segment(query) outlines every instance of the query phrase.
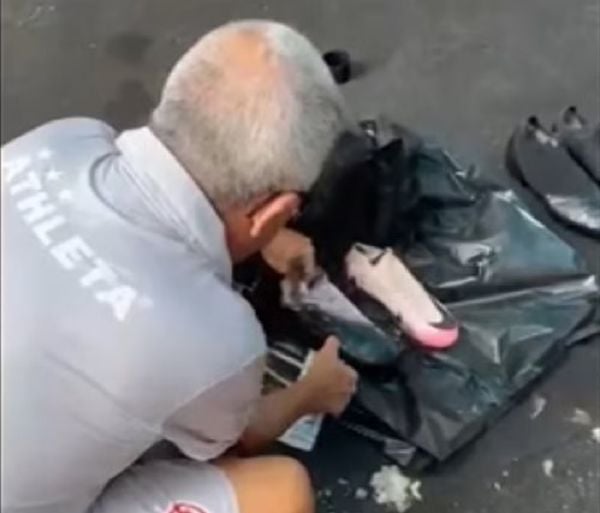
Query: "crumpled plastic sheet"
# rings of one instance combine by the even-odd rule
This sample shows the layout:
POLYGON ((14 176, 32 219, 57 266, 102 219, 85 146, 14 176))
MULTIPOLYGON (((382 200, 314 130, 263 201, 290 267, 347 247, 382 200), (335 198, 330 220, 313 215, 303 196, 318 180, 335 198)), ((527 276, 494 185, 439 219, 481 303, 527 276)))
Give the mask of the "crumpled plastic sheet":
MULTIPOLYGON (((532 216, 512 191, 485 181, 472 169, 464 170, 442 148, 426 143, 411 134, 401 132, 384 149, 376 149, 360 167, 361 179, 352 179, 361 192, 345 189, 345 195, 360 197, 360 202, 338 202, 330 213, 326 204, 309 210, 298 226, 314 238, 317 252, 330 277, 365 314, 390 336, 395 336, 401 349, 398 359, 385 370, 359 367, 361 377, 356 398, 341 420, 343 424, 379 444, 383 452, 403 466, 446 459, 496 421, 535 380, 555 367, 571 345, 600 332, 597 313, 600 295, 596 279, 589 273, 577 252, 532 216), (461 325, 459 344, 445 352, 425 352, 396 333, 388 316, 381 306, 349 288, 342 269, 341 250, 356 241, 373 244, 375 230, 380 243, 391 244, 411 270, 432 293, 449 308, 461 325), (388 204, 386 233, 382 233, 376 192, 381 180, 396 180, 396 185, 387 188, 396 191, 395 213, 390 217, 388 204), (322 229, 345 218, 351 220, 358 216, 360 221, 336 232, 348 240, 336 241, 322 229), (385 175, 376 171, 387 166, 385 175)), ((274 295, 264 294, 259 286, 248 297, 256 306, 269 338, 318 347, 320 341, 302 336, 303 324, 294 314, 281 315, 274 295)), ((336 185, 328 182, 328 192, 318 198, 336 198, 336 185)))

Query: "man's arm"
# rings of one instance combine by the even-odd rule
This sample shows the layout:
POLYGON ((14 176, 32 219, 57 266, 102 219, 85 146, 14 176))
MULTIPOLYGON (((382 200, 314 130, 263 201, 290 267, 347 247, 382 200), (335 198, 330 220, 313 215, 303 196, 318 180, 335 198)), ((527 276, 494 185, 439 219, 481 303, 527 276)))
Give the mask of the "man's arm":
POLYGON ((299 418, 310 413, 307 406, 308 400, 306 387, 301 381, 287 388, 275 391, 261 398, 249 425, 244 432, 237 447, 242 453, 250 455, 256 453, 279 437, 299 418))
POLYGON ((339 415, 346 407, 356 389, 357 373, 338 357, 339 341, 333 337, 328 339, 323 347, 316 355, 306 376, 288 388, 279 390, 265 396, 260 400, 249 425, 241 437, 238 448, 243 454, 252 455, 273 442, 301 417, 308 414, 326 414, 339 415))

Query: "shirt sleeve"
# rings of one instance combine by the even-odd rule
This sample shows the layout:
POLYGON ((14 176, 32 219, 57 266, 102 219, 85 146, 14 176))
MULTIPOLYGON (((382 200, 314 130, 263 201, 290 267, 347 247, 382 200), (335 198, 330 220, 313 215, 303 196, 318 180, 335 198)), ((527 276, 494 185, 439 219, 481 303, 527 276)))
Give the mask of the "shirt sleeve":
POLYGON ((255 359, 235 374, 207 389, 174 412, 165 423, 163 429, 164 438, 175 444, 186 456, 198 461, 206 461, 218 457, 237 442, 247 426, 261 393, 264 368, 264 356, 255 359))

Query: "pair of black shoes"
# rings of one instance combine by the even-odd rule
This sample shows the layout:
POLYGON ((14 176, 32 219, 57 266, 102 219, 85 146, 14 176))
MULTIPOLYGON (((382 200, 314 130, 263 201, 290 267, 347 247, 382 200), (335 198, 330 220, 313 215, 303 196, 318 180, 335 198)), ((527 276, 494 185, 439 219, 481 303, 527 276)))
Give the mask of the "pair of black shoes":
POLYGON ((575 107, 569 107, 561 115, 559 121, 549 129, 545 128, 536 117, 531 117, 515 130, 509 142, 507 153, 507 163, 509 171, 536 195, 557 220, 568 226, 592 237, 600 239, 600 125, 591 126, 575 107))

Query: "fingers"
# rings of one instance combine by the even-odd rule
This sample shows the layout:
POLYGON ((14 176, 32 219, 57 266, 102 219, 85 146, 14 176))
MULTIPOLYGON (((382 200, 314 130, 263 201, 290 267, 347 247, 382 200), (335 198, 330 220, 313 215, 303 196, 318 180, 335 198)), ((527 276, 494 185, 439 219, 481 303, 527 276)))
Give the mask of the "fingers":
POLYGON ((334 416, 338 417, 343 413, 348 406, 353 396, 353 393, 345 393, 339 395, 336 399, 331 406, 329 413, 334 416))
POLYGON ((340 417, 345 410, 347 406, 347 404, 341 405, 338 407, 333 408, 330 412, 328 412, 331 416, 336 417, 340 417))
MULTIPOLYGON (((263 256, 269 265, 281 274, 286 274, 293 269, 299 272, 299 278, 309 280, 316 272, 315 249, 310 239, 301 234, 286 228, 279 229, 268 245, 262 250, 263 256)), ((280 219, 278 219, 271 225, 280 225, 280 219)), ((280 212, 288 212, 284 207, 280 212)))
POLYGON ((326 353, 330 353, 338 355, 340 346, 340 342, 338 338, 334 336, 329 336, 326 340, 321 350, 326 353))
POLYGON ((315 260, 315 266, 312 275, 310 276, 309 283, 309 287, 313 287, 324 275, 324 271, 317 265, 315 260))
MULTIPOLYGON (((321 350, 325 353, 328 353, 334 355, 339 358, 339 352, 341 344, 339 339, 334 336, 329 336, 326 340, 321 350)), ((344 373, 347 377, 353 381, 356 381, 358 378, 358 374, 355 369, 354 369, 345 363, 340 358, 339 361, 344 373)))
POLYGON ((304 249, 302 258, 306 277, 310 279, 316 274, 317 270, 315 252, 314 246, 309 242, 304 249))
POLYGON ((343 370, 343 376, 341 380, 344 386, 344 390, 352 395, 356 392, 358 380, 358 375, 356 371, 345 364, 345 368, 343 370))
POLYGON ((351 367, 347 366, 347 371, 349 384, 351 385, 353 392, 355 392, 357 387, 359 376, 356 370, 351 367))
POLYGON ((325 341, 321 350, 317 352, 315 360, 306 378, 312 381, 316 392, 314 398, 317 411, 337 416, 343 412, 351 400, 357 389, 358 377, 357 371, 345 363, 339 356, 340 342, 336 336, 330 336, 325 341))
POLYGON ((338 338, 334 336, 330 336, 326 340, 322 349, 323 354, 328 356, 337 360, 337 368, 331 370, 335 370, 336 378, 345 391, 351 391, 352 393, 356 390, 356 386, 358 379, 358 375, 357 371, 343 361, 339 356, 340 342, 338 338))
POLYGON ((351 367, 340 361, 340 374, 338 378, 339 390, 335 401, 333 402, 330 414, 337 416, 341 415, 348 405, 356 392, 358 380, 358 373, 351 367))
POLYGON ((295 239, 295 244, 291 244, 287 249, 288 255, 285 256, 288 260, 288 265, 290 266, 294 265, 298 270, 300 275, 303 280, 310 281, 316 273, 315 249, 309 239, 299 236, 295 239))
POLYGON ((308 250, 307 253, 300 254, 289 259, 287 263, 288 269, 288 273, 298 278, 307 283, 311 283, 316 273, 316 265, 313 252, 308 250))

